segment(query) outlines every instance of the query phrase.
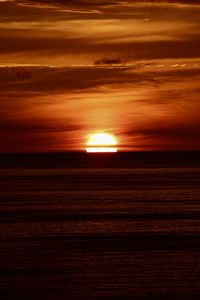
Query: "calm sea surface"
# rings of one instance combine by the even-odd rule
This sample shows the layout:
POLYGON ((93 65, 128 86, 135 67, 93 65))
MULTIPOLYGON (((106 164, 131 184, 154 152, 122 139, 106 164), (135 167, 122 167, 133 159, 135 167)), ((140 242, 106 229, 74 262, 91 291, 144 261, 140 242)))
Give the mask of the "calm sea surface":
POLYGON ((2 155, 0 159, 0 293, 2 299, 42 299, 46 300, 79 299, 200 299, 200 159, 198 153, 172 154, 124 154, 116 156, 90 156, 74 154, 22 155, 2 155))

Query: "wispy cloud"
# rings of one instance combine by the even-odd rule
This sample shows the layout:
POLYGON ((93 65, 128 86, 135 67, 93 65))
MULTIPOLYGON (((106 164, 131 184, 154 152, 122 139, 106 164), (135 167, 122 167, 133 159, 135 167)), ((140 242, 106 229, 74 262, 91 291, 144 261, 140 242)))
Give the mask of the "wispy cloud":
MULTIPOLYGON (((93 62, 102 60, 106 57, 113 57, 125 61, 143 59, 190 58, 199 57, 197 42, 200 38, 199 33, 199 22, 200 8, 195 8, 191 5, 187 12, 185 8, 167 6, 162 10, 159 6, 153 7, 143 4, 127 9, 125 4, 123 9, 109 7, 103 14, 79 15, 62 12, 48 11, 31 7, 18 7, 17 3, 4 6, 2 2, 0 13, 1 20, 0 25, 0 37, 1 41, 0 54, 0 62, 5 63, 49 64, 49 61, 56 65, 92 64, 93 62)), ((100 2, 102 6, 104 2, 100 2)), ((75 5, 71 2, 66 2, 75 5)))
POLYGON ((200 58, 198 45, 200 41, 199 29, 200 12, 199 1, 176 1, 171 3, 156 1, 96 1, 47 1, 0 1, 0 101, 1 105, 0 116, 0 151, 39 151, 81 149, 84 145, 87 132, 98 130, 107 130, 117 134, 122 147, 134 149, 200 149, 199 134, 200 123, 198 114, 200 107, 199 100, 200 58))

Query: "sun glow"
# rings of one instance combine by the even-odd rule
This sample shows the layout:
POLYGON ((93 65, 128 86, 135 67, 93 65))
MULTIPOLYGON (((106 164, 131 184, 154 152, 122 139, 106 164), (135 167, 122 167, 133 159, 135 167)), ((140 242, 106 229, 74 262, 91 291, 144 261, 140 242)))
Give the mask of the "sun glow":
POLYGON ((117 143, 116 139, 112 134, 104 133, 93 133, 95 134, 91 134, 88 139, 87 142, 86 152, 90 153, 99 152, 117 152, 117 143))

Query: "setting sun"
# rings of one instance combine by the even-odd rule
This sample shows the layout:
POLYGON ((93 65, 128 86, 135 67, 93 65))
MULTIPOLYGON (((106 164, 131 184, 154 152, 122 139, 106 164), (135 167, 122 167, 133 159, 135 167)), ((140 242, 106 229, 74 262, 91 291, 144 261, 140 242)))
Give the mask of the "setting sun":
POLYGON ((104 133, 93 133, 95 134, 91 134, 88 139, 87 142, 86 152, 117 152, 117 143, 116 139, 112 134, 104 133))

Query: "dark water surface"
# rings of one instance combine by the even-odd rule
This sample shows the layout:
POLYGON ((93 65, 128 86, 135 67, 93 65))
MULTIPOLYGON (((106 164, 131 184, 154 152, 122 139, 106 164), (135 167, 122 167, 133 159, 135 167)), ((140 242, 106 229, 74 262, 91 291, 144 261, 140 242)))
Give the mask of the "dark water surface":
POLYGON ((0 164, 0 299, 42 299, 47 300, 70 299, 200 299, 200 153, 129 153, 102 155, 70 154, 53 154, 1 155, 0 164))

